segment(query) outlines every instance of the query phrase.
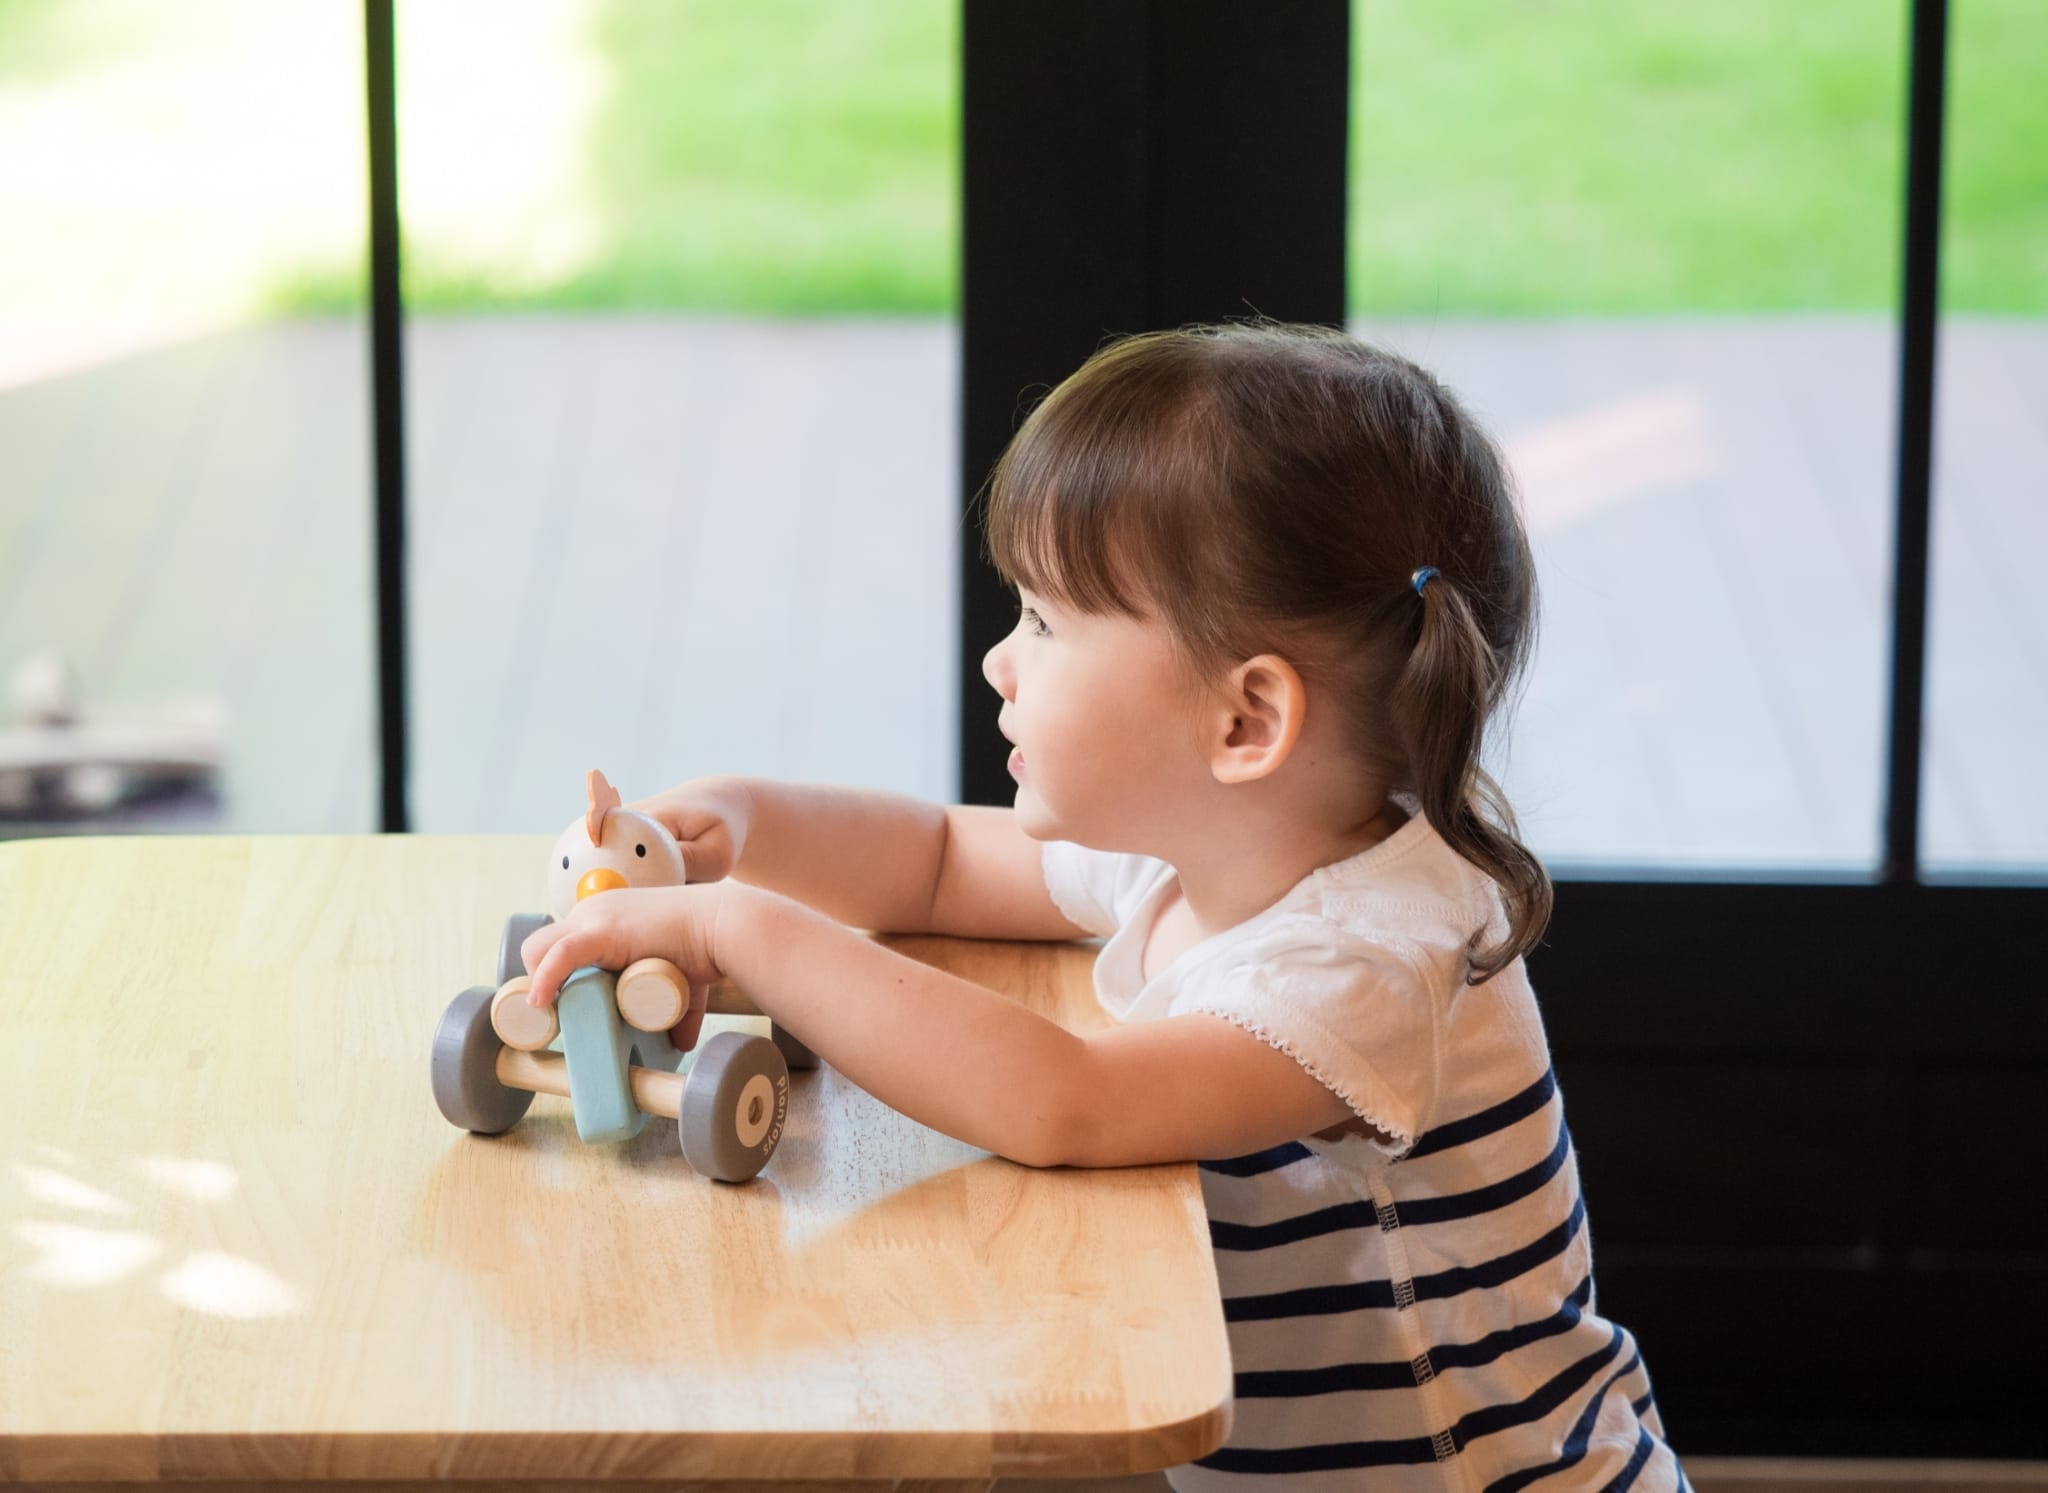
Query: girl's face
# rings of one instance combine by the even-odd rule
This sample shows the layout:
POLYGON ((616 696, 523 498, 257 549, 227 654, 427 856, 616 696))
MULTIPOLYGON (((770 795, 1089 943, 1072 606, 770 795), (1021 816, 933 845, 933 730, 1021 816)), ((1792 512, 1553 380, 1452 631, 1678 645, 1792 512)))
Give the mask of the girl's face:
POLYGON ((998 726, 1017 748, 1010 759, 1019 823, 1034 839, 1066 839, 1098 848, 1159 854, 1185 832, 1188 814, 1217 787, 1199 746, 1191 698, 1175 664, 1164 625, 1156 621, 1075 613, 1021 588, 1019 624, 984 658, 984 675, 1004 700, 998 726))

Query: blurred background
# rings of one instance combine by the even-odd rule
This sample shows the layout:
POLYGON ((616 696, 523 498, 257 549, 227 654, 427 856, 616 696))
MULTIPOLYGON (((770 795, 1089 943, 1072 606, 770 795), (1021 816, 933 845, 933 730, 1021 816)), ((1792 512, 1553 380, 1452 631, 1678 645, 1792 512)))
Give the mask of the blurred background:
MULTIPOLYGON (((960 24, 953 0, 716 4, 666 0, 400 0, 397 42, 406 337, 413 828, 493 831, 551 826, 598 762, 633 796, 708 770, 841 780, 953 799, 961 699, 958 695, 960 24)), ((1358 0, 1353 9, 1348 298, 1353 326, 1435 367, 1486 417, 1517 465, 1545 584, 1542 643, 1505 776, 1538 848, 1553 864, 1865 873, 1880 854, 1907 23, 1902 0, 1666 7, 1597 0, 1358 0)), ((0 760, 0 834, 102 826, 348 832, 376 827, 376 731, 365 273, 364 54, 353 0, 0 0, 0 646, 16 748, 0 760), (129 767, 60 772, 65 739, 24 733, 63 714, 113 732, 129 767)), ((1951 45, 1923 848, 1929 870, 2027 872, 2047 867, 2048 602, 2031 580, 2048 534, 2048 8, 2033 0, 1956 0, 1951 45)))

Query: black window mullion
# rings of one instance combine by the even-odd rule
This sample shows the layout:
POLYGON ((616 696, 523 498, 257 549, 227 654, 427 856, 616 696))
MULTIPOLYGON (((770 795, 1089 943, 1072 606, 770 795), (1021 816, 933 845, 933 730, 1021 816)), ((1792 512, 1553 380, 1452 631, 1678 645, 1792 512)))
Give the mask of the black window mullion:
POLYGON ((1947 0, 1913 0, 1911 22, 1901 325, 1891 699, 1882 880, 1891 885, 1918 880, 1923 749, 1933 426, 1934 421, 1947 17, 1947 0))
POLYGON ((410 828, 406 790, 408 763, 406 664, 404 411, 402 375, 402 306, 395 99, 395 34, 393 0, 365 0, 365 66, 370 198, 369 225, 375 531, 377 558, 377 643, 382 831, 403 832, 410 828))

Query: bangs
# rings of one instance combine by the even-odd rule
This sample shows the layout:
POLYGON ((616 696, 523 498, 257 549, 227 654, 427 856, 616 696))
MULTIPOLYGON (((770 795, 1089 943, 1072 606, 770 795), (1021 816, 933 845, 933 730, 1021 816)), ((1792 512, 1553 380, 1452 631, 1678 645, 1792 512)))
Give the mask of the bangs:
POLYGON ((1171 577, 1188 569, 1190 519, 1207 496, 1195 482, 1204 465, 1190 449, 1200 424, 1191 407, 1201 402, 1186 366, 1171 348, 1136 337, 1100 352, 1033 410, 991 475, 986 513, 986 554, 1009 586, 1027 588, 1075 612, 1143 617, 1157 613, 1171 577))

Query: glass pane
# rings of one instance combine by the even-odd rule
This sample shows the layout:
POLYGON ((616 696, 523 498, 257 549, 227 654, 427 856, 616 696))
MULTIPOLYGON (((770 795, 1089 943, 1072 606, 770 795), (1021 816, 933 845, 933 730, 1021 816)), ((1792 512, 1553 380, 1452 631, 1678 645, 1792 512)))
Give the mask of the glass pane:
POLYGON ((2048 9, 2033 0, 1957 0, 1951 10, 1942 320, 1938 355, 1924 813, 1924 864, 1946 876, 2048 871, 2048 791, 2041 774, 2048 741, 2048 604, 2037 577, 2048 551, 2048 291, 2048 94, 2048 9))
POLYGON ((1537 553, 1543 610, 1538 655, 1502 776, 1535 847, 1557 869, 1609 866, 1864 873, 1877 864, 1888 629, 1905 15, 1900 0, 1647 6, 1604 0, 1509 6, 1490 0, 1356 0, 1350 279, 1354 326, 1433 367, 1479 411, 1513 459, 1537 553))
POLYGON ((364 341, 358 294, 365 234, 361 7, 350 0, 183 0, 172 6, 97 0, 13 0, 0 9, 0 564, 0 664, 8 685, 0 723, 0 835, 155 828, 344 832, 374 827, 373 651, 364 341))
POLYGON ((956 796, 958 41, 954 0, 751 4, 434 2, 399 7, 401 188, 407 233, 416 823, 423 830, 551 829, 581 809, 584 773, 600 766, 629 799, 711 770, 831 780, 956 796))

